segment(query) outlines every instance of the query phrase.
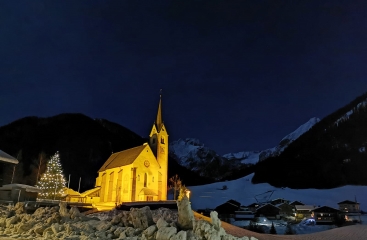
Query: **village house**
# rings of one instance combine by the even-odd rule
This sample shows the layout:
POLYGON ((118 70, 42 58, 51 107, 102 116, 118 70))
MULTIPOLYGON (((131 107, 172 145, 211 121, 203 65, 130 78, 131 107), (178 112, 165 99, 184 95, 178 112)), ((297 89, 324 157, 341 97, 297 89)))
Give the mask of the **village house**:
POLYGON ((331 207, 325 206, 321 206, 323 207, 318 207, 311 210, 312 214, 311 215, 315 220, 316 224, 320 224, 318 225, 325 224, 333 224, 339 212, 339 210, 331 207))
POLYGON ((339 209, 341 212, 350 213, 360 213, 360 204, 358 202, 347 200, 343 201, 338 203, 339 209))
POLYGON ((8 171, 7 173, 9 174, 6 174, 6 170, 9 169, 10 169, 14 170, 15 166, 20 162, 15 158, 1 150, 0 151, 0 187, 4 185, 2 184, 11 184, 13 176, 12 175, 12 171, 8 171))
POLYGON ((296 216, 295 216, 297 220, 301 220, 305 218, 309 218, 312 217, 312 210, 316 208, 316 206, 310 205, 295 205, 296 216))
POLYGON ((279 214, 282 217, 295 216, 295 207, 285 202, 283 203, 281 203, 274 206, 278 207, 280 209, 279 214))
POLYGON ((253 203, 247 206, 248 210, 253 211, 251 212, 256 212, 256 209, 261 206, 259 203, 253 203))
POLYGON ((293 201, 289 203, 289 204, 293 206, 298 205, 305 205, 305 204, 299 201, 293 201))
POLYGON ((281 203, 288 203, 291 201, 287 200, 286 200, 282 198, 276 198, 278 199, 274 199, 270 201, 271 204, 275 206, 276 205, 280 204, 281 203))
POLYGON ((279 219, 280 215, 279 216, 280 210, 281 209, 269 203, 259 207, 256 210, 255 216, 258 217, 263 216, 269 219, 279 219))

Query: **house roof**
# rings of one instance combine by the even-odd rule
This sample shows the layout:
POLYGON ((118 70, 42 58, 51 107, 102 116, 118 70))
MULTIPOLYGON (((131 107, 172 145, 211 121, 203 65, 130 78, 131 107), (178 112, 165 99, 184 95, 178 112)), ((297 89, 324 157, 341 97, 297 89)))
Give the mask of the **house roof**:
POLYGON ((311 210, 315 209, 315 206, 311 205, 295 205, 296 210, 311 210))
POLYGON ((80 194, 84 197, 87 196, 99 190, 100 190, 101 187, 97 187, 86 191, 80 194))
POLYGON ((15 158, 1 150, 0 151, 0 161, 6 162, 10 163, 17 164, 20 162, 15 158))
POLYGON ((301 202, 296 200, 294 201, 293 201, 290 203, 288 204, 293 205, 306 205, 301 202))
POLYGON ((21 188, 19 189, 24 190, 27 192, 36 192, 41 193, 42 191, 41 189, 33 186, 22 184, 7 184, 0 187, 0 190, 12 190, 13 188, 17 189, 21 188))
POLYGON ((248 207, 258 207, 262 204, 257 203, 253 203, 247 206, 248 207))
POLYGON ((323 207, 318 207, 313 209, 312 211, 317 212, 323 212, 323 210, 328 209, 334 211, 338 211, 340 210, 327 206, 321 206, 323 207))
POLYGON ((146 144, 140 146, 129 149, 112 154, 104 164, 99 170, 98 172, 105 171, 105 170, 117 167, 124 166, 131 164, 135 161, 135 160, 140 154, 147 146, 146 144))
POLYGON ((63 190, 65 194, 65 195, 72 196, 79 196, 80 198, 81 194, 80 193, 70 188, 64 187, 63 190))
POLYGON ((360 204, 358 202, 347 200, 343 201, 336 204, 360 204))
POLYGON ((263 205, 257 208, 256 210, 258 211, 260 209, 265 207, 269 205, 271 207, 275 208, 280 209, 280 208, 273 205, 269 203, 264 205, 263 205))
POLYGON ((285 202, 282 202, 284 203, 280 203, 273 206, 275 206, 279 208, 280 207, 283 205, 285 205, 293 207, 295 206, 289 204, 285 202))

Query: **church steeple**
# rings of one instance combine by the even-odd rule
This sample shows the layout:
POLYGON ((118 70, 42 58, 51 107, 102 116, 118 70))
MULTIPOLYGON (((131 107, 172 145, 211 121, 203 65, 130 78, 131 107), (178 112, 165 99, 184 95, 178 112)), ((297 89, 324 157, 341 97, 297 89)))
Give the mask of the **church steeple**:
POLYGON ((158 109, 156 120, 155 122, 156 126, 158 132, 160 132, 162 125, 163 121, 162 120, 162 113, 161 104, 162 100, 161 97, 161 93, 160 95, 160 99, 158 109))

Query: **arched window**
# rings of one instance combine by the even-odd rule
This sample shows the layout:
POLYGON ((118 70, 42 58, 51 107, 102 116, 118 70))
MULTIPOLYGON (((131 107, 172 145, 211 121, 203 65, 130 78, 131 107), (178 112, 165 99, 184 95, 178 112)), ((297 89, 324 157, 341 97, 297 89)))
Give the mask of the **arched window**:
POLYGON ((165 138, 161 137, 161 144, 165 144, 164 139, 165 138))
POLYGON ((137 181, 140 181, 140 175, 137 176, 137 181))
POLYGON ((147 173, 145 173, 144 176, 144 187, 147 187, 147 173))
POLYGON ((154 175, 152 178, 152 182, 154 182, 154 175))

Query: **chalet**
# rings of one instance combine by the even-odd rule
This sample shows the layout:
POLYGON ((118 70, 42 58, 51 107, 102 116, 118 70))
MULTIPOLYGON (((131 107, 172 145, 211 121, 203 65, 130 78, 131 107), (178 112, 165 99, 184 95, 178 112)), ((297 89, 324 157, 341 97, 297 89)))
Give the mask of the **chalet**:
POLYGON ((281 203, 288 203, 291 201, 280 198, 276 198, 278 199, 272 199, 274 200, 270 201, 271 204, 275 206, 276 205, 280 204, 281 203))
POLYGON ((255 212, 257 208, 258 208, 262 205, 258 203, 253 203, 247 206, 248 210, 253 211, 251 212, 255 212))
POLYGON ((296 216, 296 219, 300 220, 306 218, 312 217, 312 210, 315 209, 315 206, 311 205, 295 205, 296 216))
POLYGON ((293 216, 294 218, 295 214, 295 207, 287 203, 281 203, 274 206, 278 207, 280 209, 279 214, 282 217, 293 216))
POLYGON ((0 200, 3 201, 16 203, 17 202, 32 201, 36 201, 38 194, 38 193, 42 192, 42 190, 36 187, 22 184, 7 184, 0 187, 0 200))
POLYGON ((340 212, 344 215, 346 220, 349 221, 357 222, 361 222, 360 216, 361 214, 360 205, 359 203, 355 201, 346 200, 338 203, 340 212))
POLYGON ((316 223, 317 224, 321 225, 322 224, 333 224, 340 210, 326 206, 321 206, 323 207, 318 207, 311 210, 312 214, 310 215, 315 219, 316 223))
POLYGON ((279 218, 280 208, 277 207, 269 203, 259 207, 259 208, 256 209, 256 214, 254 214, 258 217, 259 216, 264 216, 268 218, 269 219, 275 219, 279 218))
POLYGON ((288 204, 295 206, 296 205, 305 205, 305 204, 299 201, 293 201, 288 204))
POLYGON ((214 209, 218 214, 234 214, 235 211, 239 210, 241 205, 240 203, 236 201, 231 199, 224 203, 218 206, 214 209))
POLYGON ((19 161, 15 158, 4 152, 0 150, 0 188, 3 184, 8 183, 12 183, 12 174, 4 174, 7 172, 13 172, 8 170, 11 169, 15 168, 15 165, 19 163, 19 161))
POLYGON ((358 202, 347 200, 343 201, 338 203, 339 207, 339 209, 341 212, 350 213, 360 213, 360 204, 358 202))

